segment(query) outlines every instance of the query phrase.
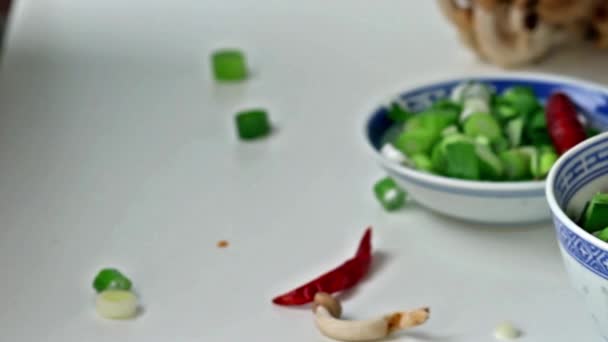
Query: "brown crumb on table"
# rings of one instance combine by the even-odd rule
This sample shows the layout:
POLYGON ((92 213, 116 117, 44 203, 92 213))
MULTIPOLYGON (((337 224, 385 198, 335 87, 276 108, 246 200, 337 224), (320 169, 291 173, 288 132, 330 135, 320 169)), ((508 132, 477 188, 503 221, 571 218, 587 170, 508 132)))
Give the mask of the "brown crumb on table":
POLYGON ((226 240, 220 240, 219 242, 218 240, 217 247, 220 248, 225 248, 229 246, 229 242, 226 240))

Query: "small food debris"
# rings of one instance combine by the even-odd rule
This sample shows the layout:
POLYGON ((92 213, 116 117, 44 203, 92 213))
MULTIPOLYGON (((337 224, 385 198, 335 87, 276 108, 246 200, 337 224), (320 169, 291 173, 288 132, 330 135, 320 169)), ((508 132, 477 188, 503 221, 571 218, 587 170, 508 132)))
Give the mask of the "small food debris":
POLYGON ((229 242, 226 240, 221 240, 217 242, 217 247, 220 248, 225 248, 229 246, 229 242))
POLYGON ((136 296, 131 291, 123 290, 113 290, 107 290, 102 292, 97 295, 96 304, 96 309, 99 315, 105 318, 112 319, 125 319, 132 318, 137 314, 138 301, 136 296))
POLYGON ((496 328, 494 332, 495 338, 501 340, 511 340, 516 339, 521 336, 521 332, 517 329, 509 322, 504 322, 499 325, 496 328))
POLYGON ((211 57, 213 70, 216 80, 221 81, 241 81, 246 79, 248 74, 245 55, 241 51, 234 49, 222 49, 213 53, 211 57))

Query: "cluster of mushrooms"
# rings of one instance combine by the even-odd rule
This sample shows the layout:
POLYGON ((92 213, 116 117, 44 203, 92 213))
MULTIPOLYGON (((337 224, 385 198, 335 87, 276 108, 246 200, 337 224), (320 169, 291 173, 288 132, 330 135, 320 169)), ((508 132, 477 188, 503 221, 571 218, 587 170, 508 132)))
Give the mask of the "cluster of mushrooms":
POLYGON ((538 61, 554 48, 569 42, 580 40, 588 41, 600 48, 608 48, 608 0, 437 0, 443 13, 458 30, 461 40, 481 58, 491 63, 505 67, 514 67, 538 61))

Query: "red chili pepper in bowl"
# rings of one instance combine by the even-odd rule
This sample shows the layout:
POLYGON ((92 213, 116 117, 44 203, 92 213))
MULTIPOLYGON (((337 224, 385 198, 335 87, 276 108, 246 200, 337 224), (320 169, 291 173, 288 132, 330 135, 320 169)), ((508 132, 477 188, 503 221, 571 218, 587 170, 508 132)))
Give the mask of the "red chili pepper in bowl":
POLYGON ((274 298, 272 303, 285 306, 301 305, 313 302, 316 292, 324 292, 330 294, 351 288, 360 282, 368 272, 372 261, 372 248, 371 243, 372 231, 371 227, 366 230, 360 242, 358 249, 354 257, 346 261, 341 265, 303 285, 289 292, 274 298))
POLYGON ((550 137, 558 154, 562 154, 587 138, 584 128, 580 121, 578 120, 576 107, 569 97, 563 93, 556 93, 551 95, 547 103, 546 110, 546 119, 550 137))

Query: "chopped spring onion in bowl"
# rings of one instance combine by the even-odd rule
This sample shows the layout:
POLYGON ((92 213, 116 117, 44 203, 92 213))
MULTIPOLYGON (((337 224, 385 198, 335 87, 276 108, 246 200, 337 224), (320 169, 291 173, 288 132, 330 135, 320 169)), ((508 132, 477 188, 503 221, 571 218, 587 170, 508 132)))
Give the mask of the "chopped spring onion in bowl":
MULTIPOLYGON (((598 124, 601 118, 596 109, 597 102, 586 101, 608 92, 600 86, 553 76, 515 75, 511 73, 507 75, 445 81, 413 88, 401 94, 393 101, 375 111, 367 124, 367 135, 375 157, 388 175, 418 203, 440 213, 463 219, 491 223, 524 223, 549 219, 549 211, 544 198, 544 179, 560 154, 554 145, 555 137, 565 134, 563 127, 567 127, 568 121, 563 119, 555 125, 551 116, 547 119, 545 104, 555 93, 560 92, 571 95, 586 123, 584 127, 589 133, 608 127, 598 124), (405 158, 388 158, 387 151, 379 153, 384 145, 391 145, 405 158), (390 112, 408 113, 394 120, 390 112), (553 127, 560 128, 559 132, 552 132, 553 127)), ((570 146, 579 137, 565 137, 570 146)))

